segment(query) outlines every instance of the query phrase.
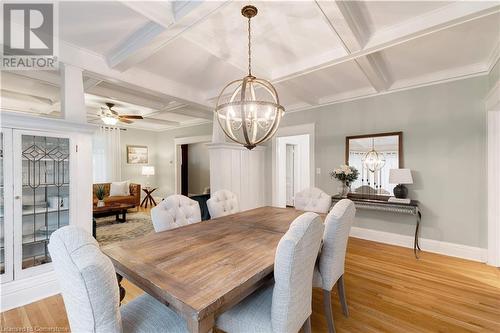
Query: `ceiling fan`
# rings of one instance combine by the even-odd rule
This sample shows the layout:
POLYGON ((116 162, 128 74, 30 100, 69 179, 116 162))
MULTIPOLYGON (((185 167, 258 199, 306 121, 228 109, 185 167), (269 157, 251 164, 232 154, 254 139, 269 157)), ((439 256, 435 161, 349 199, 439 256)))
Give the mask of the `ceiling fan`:
POLYGON ((110 102, 106 103, 107 109, 103 107, 101 109, 100 119, 107 125, 116 125, 118 121, 119 122, 123 122, 124 123, 129 124, 133 123, 132 119, 136 120, 137 119, 143 119, 143 117, 139 115, 121 115, 112 109, 115 105, 114 103, 108 103, 110 102))

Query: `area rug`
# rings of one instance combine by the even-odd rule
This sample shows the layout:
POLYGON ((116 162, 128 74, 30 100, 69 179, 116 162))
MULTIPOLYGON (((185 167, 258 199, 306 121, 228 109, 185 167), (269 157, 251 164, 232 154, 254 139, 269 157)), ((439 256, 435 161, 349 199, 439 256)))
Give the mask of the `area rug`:
POLYGON ((98 243, 102 246, 124 240, 131 239, 154 232, 154 230, 151 219, 149 214, 142 212, 135 213, 127 213, 126 222, 122 223, 117 223, 114 216, 104 217, 96 219, 96 236, 98 243))

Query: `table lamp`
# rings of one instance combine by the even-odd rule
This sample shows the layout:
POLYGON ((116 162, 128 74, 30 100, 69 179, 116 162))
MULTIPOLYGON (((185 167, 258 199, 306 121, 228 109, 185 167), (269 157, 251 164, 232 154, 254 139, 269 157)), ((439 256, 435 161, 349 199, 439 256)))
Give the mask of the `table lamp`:
POLYGON ((154 166, 143 166, 142 169, 142 175, 147 177, 146 189, 150 187, 149 178, 151 176, 155 175, 155 170, 154 166))
POLYGON ((389 184, 398 184, 393 190, 394 195, 396 198, 403 199, 407 197, 408 193, 408 189, 403 185, 408 184, 413 184, 413 181, 410 169, 390 169, 389 174, 389 184))

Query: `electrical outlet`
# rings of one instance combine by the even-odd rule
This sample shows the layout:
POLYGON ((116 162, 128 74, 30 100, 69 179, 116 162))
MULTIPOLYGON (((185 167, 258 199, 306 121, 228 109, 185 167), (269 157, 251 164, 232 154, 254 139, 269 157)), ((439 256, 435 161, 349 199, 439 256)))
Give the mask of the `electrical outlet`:
POLYGON ((316 168, 316 174, 319 175, 321 174, 321 168, 316 168))

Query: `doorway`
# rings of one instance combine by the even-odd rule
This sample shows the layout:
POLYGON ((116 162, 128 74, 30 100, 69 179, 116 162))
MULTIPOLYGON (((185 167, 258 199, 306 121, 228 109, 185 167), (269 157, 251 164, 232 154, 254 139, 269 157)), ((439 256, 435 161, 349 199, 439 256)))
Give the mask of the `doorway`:
POLYGON ((311 186, 310 151, 310 134, 278 137, 276 140, 276 168, 275 172, 276 192, 276 206, 281 207, 294 207, 295 193, 311 186))

